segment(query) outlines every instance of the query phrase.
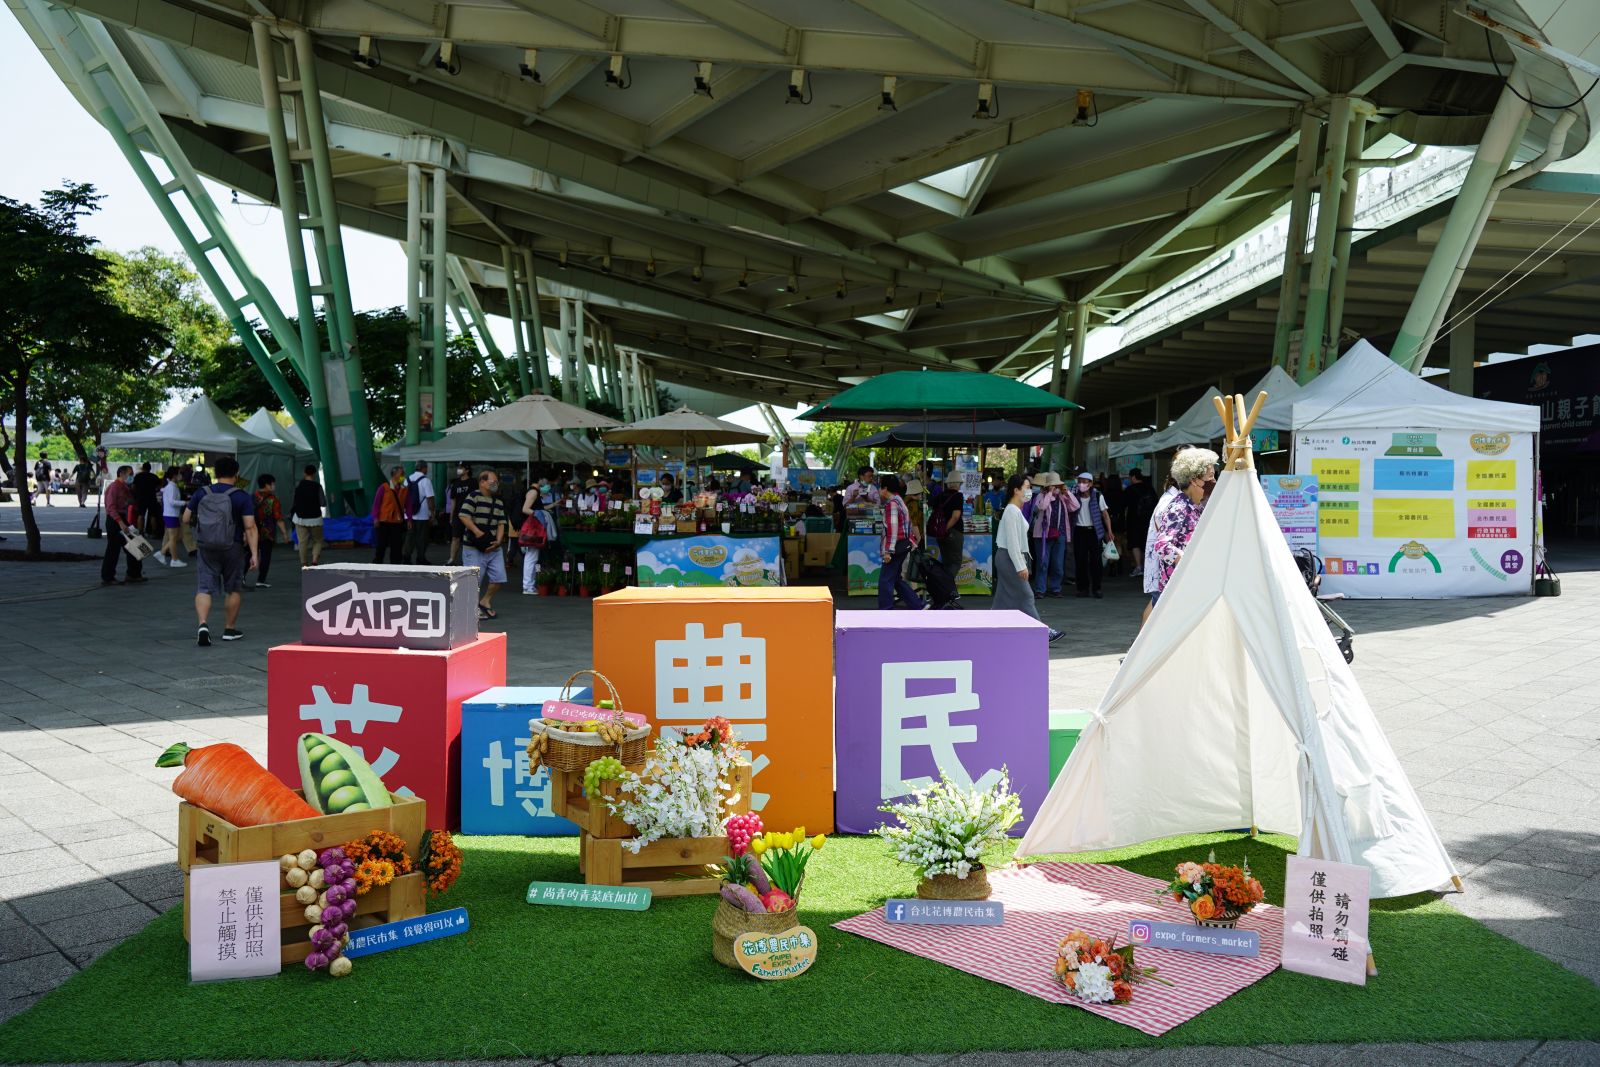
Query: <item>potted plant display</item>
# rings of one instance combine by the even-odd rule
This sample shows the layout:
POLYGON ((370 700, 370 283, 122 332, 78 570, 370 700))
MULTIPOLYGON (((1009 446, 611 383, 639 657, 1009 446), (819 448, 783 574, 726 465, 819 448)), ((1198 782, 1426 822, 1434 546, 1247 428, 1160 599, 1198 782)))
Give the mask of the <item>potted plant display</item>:
POLYGON ((921 879, 916 895, 929 899, 986 899, 990 892, 983 852, 996 846, 1023 817, 1020 798, 1010 790, 1008 773, 1003 768, 999 780, 987 788, 963 788, 942 774, 939 783, 914 792, 909 800, 885 805, 880 810, 896 817, 899 826, 881 826, 874 832, 893 846, 897 859, 915 866, 921 879))

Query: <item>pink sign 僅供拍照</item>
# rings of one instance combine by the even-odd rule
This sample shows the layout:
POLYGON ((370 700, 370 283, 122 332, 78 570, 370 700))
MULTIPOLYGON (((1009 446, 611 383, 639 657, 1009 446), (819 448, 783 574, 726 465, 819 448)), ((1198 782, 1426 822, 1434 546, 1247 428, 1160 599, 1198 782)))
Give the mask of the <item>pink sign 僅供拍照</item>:
MULTIPOLYGON (((578 723, 608 718, 618 713, 610 710, 563 701, 546 701, 541 708, 541 718, 578 723)), ((623 719, 631 726, 636 728, 648 726, 648 720, 642 715, 622 711, 623 719)))

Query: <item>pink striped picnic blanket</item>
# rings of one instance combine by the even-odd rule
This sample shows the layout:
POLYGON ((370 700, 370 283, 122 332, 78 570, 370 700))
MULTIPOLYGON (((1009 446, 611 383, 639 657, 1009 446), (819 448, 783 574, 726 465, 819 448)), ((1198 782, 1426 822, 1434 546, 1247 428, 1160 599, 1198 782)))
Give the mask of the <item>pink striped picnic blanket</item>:
POLYGON ((1280 909, 1261 904, 1239 921, 1238 928, 1260 934, 1260 955, 1255 958, 1216 956, 1173 950, 1137 947, 1137 965, 1155 968, 1172 986, 1149 980, 1135 985, 1131 1004, 1090 1004, 1072 997, 1055 978, 1053 970, 1060 939, 1073 928, 1126 945, 1130 920, 1193 923, 1187 907, 1155 893, 1164 883, 1111 865, 1046 862, 991 872, 992 898, 1006 906, 1003 926, 890 925, 880 908, 836 923, 836 927, 1016 989, 1053 1003, 1068 1003, 1158 1037, 1277 969, 1282 949, 1280 909))

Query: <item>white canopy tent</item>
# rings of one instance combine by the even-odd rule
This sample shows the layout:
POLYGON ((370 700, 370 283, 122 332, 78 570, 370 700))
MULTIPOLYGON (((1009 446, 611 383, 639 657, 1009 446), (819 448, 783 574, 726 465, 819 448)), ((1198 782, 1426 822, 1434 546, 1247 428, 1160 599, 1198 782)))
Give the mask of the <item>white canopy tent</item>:
POLYGON ((1300 854, 1370 867, 1375 899, 1444 888, 1457 878, 1454 865, 1310 596, 1252 470, 1223 473, 1180 565, 1132 647, 1018 849, 1018 856, 1107 849, 1178 834, 1251 826, 1298 835, 1300 854))
MULTIPOLYGON (((437 439, 410 445, 394 445, 382 451, 383 464, 423 462, 438 463, 504 463, 525 464, 539 459, 539 445, 532 434, 489 430, 448 433, 437 439)), ((545 461, 583 464, 592 462, 595 457, 587 451, 577 449, 573 441, 558 433, 551 433, 543 441, 543 456, 545 461)))
POLYGON ((255 465, 255 474, 270 473, 277 478, 279 492, 292 491, 292 486, 300 479, 305 465, 315 461, 315 453, 304 440, 295 426, 279 424, 265 407, 259 409, 241 424, 243 429, 255 435, 294 448, 292 456, 263 459, 255 465))
POLYGON ((1216 387, 1210 387, 1194 404, 1168 426, 1148 434, 1111 441, 1108 445, 1108 455, 1113 458, 1130 455, 1151 454, 1181 445, 1205 442, 1216 436, 1217 430, 1215 411, 1211 399, 1222 395, 1216 387))
POLYGON ((1302 393, 1303 389, 1282 367, 1272 366, 1266 373, 1244 396, 1253 397, 1264 391, 1269 396, 1253 426, 1257 429, 1289 430, 1292 425, 1292 406, 1302 393))
POLYGON ((235 455, 241 466, 241 479, 253 481, 258 474, 268 470, 279 475, 278 467, 288 466, 291 472, 298 446, 287 441, 259 436, 243 428, 206 396, 198 396, 174 416, 157 426, 145 430, 108 433, 100 439, 104 446, 138 450, 225 454, 235 455))
POLYGON ((1292 427, 1297 433, 1320 430, 1420 428, 1480 432, 1539 432, 1540 414, 1536 406, 1479 399, 1450 392, 1429 382, 1396 363, 1364 339, 1351 347, 1335 364, 1306 386, 1293 403, 1292 427))

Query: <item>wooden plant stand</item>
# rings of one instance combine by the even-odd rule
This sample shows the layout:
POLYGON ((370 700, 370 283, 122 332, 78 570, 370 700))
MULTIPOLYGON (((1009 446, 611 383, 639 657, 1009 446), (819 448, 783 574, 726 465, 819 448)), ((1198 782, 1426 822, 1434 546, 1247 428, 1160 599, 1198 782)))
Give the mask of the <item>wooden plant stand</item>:
MULTIPOLYGON (((637 835, 633 827, 612 815, 604 801, 619 795, 615 781, 602 782, 603 796, 593 800, 583 794, 583 772, 551 771, 552 808, 555 814, 575 822, 580 828, 579 869, 586 884, 648 888, 657 897, 717 893, 721 878, 706 873, 707 865, 719 863, 728 853, 727 836, 661 839, 643 848, 636 854, 622 846, 624 841, 637 835)), ((727 814, 745 814, 750 810, 752 770, 747 762, 736 767, 734 783, 737 797, 727 814)))

